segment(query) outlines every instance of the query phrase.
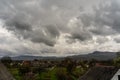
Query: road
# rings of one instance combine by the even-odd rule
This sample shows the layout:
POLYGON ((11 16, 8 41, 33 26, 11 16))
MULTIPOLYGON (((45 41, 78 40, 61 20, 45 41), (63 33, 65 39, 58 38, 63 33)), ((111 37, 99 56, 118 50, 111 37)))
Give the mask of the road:
POLYGON ((15 80, 11 74, 9 72, 5 66, 0 62, 0 80, 15 80))

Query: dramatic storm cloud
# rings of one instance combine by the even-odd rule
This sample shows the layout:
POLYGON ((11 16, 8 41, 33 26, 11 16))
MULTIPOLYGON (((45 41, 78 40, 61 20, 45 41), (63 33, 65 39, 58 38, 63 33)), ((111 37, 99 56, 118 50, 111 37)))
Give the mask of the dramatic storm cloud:
POLYGON ((9 55, 17 55, 28 54, 32 55, 51 56, 64 56, 76 54, 82 54, 92 52, 97 50, 104 51, 119 51, 120 39, 120 1, 118 0, 105 0, 107 1, 101 0, 0 0, 0 56, 9 55))

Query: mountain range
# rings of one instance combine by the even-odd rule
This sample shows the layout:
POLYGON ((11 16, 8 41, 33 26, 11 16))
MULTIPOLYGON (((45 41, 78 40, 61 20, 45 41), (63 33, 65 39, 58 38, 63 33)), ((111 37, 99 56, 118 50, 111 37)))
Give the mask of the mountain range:
MULTIPOLYGON (((79 55, 67 56, 68 59, 69 58, 76 60, 88 60, 92 59, 101 60, 110 60, 116 58, 117 54, 116 52, 107 52, 95 51, 95 52, 87 54, 79 55)), ((61 57, 50 56, 46 57, 40 56, 36 56, 24 55, 20 55, 22 56, 11 57, 13 61, 14 60, 32 60, 36 59, 41 60, 61 60, 65 58, 67 57, 61 57)))

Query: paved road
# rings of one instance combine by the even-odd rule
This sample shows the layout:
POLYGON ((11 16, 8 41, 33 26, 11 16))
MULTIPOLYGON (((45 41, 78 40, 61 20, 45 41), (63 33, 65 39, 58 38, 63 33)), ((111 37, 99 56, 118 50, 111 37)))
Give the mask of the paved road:
POLYGON ((15 80, 11 74, 9 72, 5 66, 0 62, 0 80, 15 80))

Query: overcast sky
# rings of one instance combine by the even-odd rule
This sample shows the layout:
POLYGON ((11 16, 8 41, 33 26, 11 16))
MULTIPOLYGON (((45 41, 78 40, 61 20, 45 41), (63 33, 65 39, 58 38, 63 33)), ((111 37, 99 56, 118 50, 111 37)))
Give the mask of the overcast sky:
POLYGON ((10 55, 11 56, 21 55, 26 54, 44 56, 64 56, 78 54, 84 54, 89 53, 95 51, 120 51, 120 0, 0 0, 0 56, 10 55))

